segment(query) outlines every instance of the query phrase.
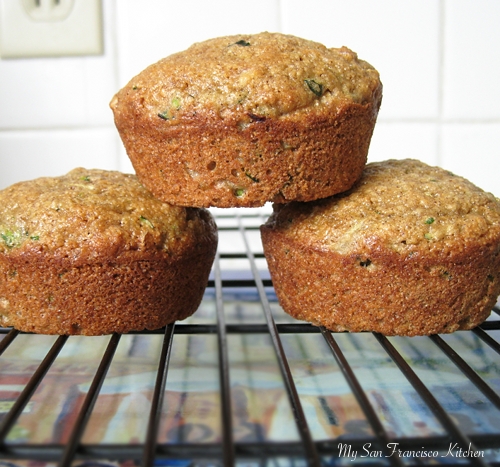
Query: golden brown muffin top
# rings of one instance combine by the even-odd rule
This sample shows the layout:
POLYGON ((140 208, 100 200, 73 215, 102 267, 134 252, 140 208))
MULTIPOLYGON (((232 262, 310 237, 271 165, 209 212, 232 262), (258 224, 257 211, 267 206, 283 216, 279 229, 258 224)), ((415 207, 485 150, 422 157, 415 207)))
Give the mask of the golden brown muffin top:
POLYGON ((402 254, 411 255, 417 251, 438 249, 446 251, 465 246, 469 243, 478 244, 482 242, 500 241, 500 200, 477 187, 467 180, 437 167, 431 167, 419 161, 409 159, 405 160, 391 160, 368 164, 359 182, 348 192, 322 200, 309 203, 292 203, 282 206, 275 206, 275 211, 267 224, 304 244, 315 248, 348 254, 352 252, 360 253, 382 247, 402 254))
POLYGON ((135 175, 96 169, 78 168, 61 177, 45 177, 18 183, 0 191, 0 254, 21 254, 25 251, 51 251, 57 257, 90 258, 104 254, 110 257, 133 251, 161 251, 170 254, 178 253, 204 235, 214 235, 215 227, 210 216, 207 228, 207 214, 205 210, 173 206, 155 199, 138 181, 135 175))
POLYGON ((378 72, 366 62, 358 59, 357 54, 346 48, 328 48, 321 44, 289 35, 265 32, 254 35, 239 35, 215 38, 195 44, 186 50, 169 56, 150 66, 130 81, 112 100, 111 106, 115 112, 125 100, 137 111, 147 111, 152 117, 162 119, 172 125, 211 114, 223 118, 239 118, 244 115, 254 119, 283 116, 302 110, 341 107, 346 101, 363 104, 381 96, 381 85, 378 72))

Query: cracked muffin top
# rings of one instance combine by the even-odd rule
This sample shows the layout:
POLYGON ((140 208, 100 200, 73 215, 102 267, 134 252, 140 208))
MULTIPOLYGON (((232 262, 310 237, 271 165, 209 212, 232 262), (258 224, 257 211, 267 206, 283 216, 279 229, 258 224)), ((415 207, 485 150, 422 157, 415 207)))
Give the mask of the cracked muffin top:
POLYGON ((158 251, 169 254, 178 254, 202 236, 212 235, 216 228, 208 216, 200 214, 203 210, 173 206, 155 199, 138 181, 135 175, 106 170, 78 168, 61 177, 44 177, 24 182, 20 182, 0 191, 0 254, 20 254, 24 251, 52 251, 57 256, 83 259, 105 254, 112 257, 129 252, 158 251))
POLYGON ((349 191, 326 199, 308 203, 291 203, 281 206, 276 204, 274 214, 268 222, 270 226, 314 248, 343 253, 368 251, 378 247, 410 256, 417 251, 434 249, 442 251, 454 250, 468 244, 488 243, 500 237, 500 200, 464 179, 438 167, 432 167, 416 160, 406 159, 371 163, 367 165, 360 180, 349 191))
POLYGON ((346 47, 330 48, 318 43, 293 36, 276 33, 264 32, 256 35, 240 35, 221 37, 194 44, 186 50, 169 56, 150 66, 130 81, 112 100, 111 106, 116 113, 123 105, 143 111, 147 110, 152 117, 158 117, 173 125, 206 115, 216 115, 223 119, 239 118, 242 114, 251 121, 260 118, 279 117, 299 112, 308 112, 315 109, 341 107, 346 101, 363 104, 381 94, 381 85, 378 72, 346 47))

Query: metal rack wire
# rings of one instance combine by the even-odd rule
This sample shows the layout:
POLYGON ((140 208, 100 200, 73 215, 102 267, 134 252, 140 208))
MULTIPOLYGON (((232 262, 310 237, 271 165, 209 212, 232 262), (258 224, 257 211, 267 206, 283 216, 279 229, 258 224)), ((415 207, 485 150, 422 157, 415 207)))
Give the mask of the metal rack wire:
MULTIPOLYGON (((375 407, 362 372, 358 372, 342 342, 343 335, 290 319, 280 312, 258 238, 258 228, 267 216, 266 210, 246 210, 235 213, 215 212, 220 234, 220 245, 204 300, 214 304, 215 317, 214 321, 193 318, 181 323, 174 323, 161 330, 134 334, 163 336, 144 437, 140 443, 86 443, 84 436, 123 335, 108 336, 107 345, 64 442, 49 442, 9 441, 10 434, 60 353, 73 337, 58 336, 16 398, 0 417, 0 459, 46 461, 59 466, 79 465, 79 461, 105 459, 117 461, 132 460, 140 466, 167 465, 169 460, 184 460, 186 465, 208 465, 311 466, 352 464, 391 465, 461 464, 500 466, 500 430, 471 430, 456 418, 436 395, 436 390, 419 373, 422 366, 432 367, 429 357, 420 367, 400 349, 406 345, 414 345, 411 339, 391 339, 378 334, 362 333, 355 337, 360 341, 372 338, 389 363, 396 368, 395 378, 405 380, 440 427, 433 433, 421 435, 395 433, 382 418, 379 410, 375 407), (216 338, 219 398, 220 436, 215 442, 207 443, 161 441, 159 434, 168 386, 171 355, 176 345, 175 337, 184 336, 211 336, 216 338), (297 436, 289 439, 269 439, 262 437, 248 441, 235 437, 235 407, 233 387, 230 339, 235 336, 249 337, 267 335, 283 386, 297 436), (324 357, 337 367, 366 420, 367 429, 361 433, 326 438, 317 436, 311 428, 311 414, 305 410, 302 384, 286 346, 287 336, 321 338, 326 350, 324 357), (244 308, 250 302, 261 310, 264 320, 233 320, 227 310, 228 298, 236 290, 236 305, 244 308), (418 451, 422 456, 407 455, 418 451)), ((482 353, 488 348, 490 366, 486 377, 469 359, 444 337, 436 336, 421 338, 424 346, 432 346, 462 374, 465 381, 477 390, 477 398, 496 418, 496 410, 500 415, 500 312, 495 308, 489 320, 477 329, 455 334, 475 338, 482 353)), ((6 358, 3 353, 17 341, 22 333, 4 328, 0 346, 0 362, 6 358)), ((335 408, 327 407, 329 416, 335 417, 335 408)))

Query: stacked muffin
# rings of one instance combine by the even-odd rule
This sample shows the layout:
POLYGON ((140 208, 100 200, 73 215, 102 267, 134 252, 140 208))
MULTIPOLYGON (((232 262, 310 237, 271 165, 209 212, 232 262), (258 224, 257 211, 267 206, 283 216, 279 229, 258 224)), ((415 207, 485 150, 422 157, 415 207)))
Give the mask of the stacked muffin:
POLYGON ((0 310, 1 326, 13 326, 22 331, 49 334, 73 334, 94 335, 164 327, 168 323, 187 317, 196 310, 202 298, 217 246, 217 233, 214 221, 209 212, 203 209, 178 207, 157 200, 138 181, 136 176, 101 170, 80 168, 60 177, 46 177, 15 184, 0 192, 0 310))
POLYGON ((366 162, 369 144, 382 98, 382 87, 377 71, 347 48, 329 49, 320 44, 288 35, 263 33, 218 38, 195 44, 185 51, 172 55, 145 69, 116 94, 111 103, 117 128, 139 179, 159 199, 176 205, 206 207, 242 207, 261 206, 268 202, 308 201, 329 196, 349 189, 360 176, 366 162))
POLYGON ((452 332, 459 329, 471 329, 487 319, 500 292, 500 201, 467 181, 444 170, 413 160, 390 160, 368 164, 361 179, 349 191, 329 198, 308 203, 292 203, 277 207, 268 222, 261 228, 264 247, 275 289, 283 307, 292 316, 338 331, 374 331, 389 335, 403 335, 410 336, 452 332))
MULTIPOLYGON (((465 180, 416 161, 392 161, 366 165, 368 150, 382 98, 382 85, 377 71, 346 47, 334 49, 295 36, 267 33, 221 37, 202 42, 149 66, 119 91, 111 101, 116 126, 138 177, 134 182, 152 210, 130 206, 136 192, 122 201, 119 191, 110 195, 121 200, 107 209, 115 212, 89 220, 87 214, 52 240, 40 242, 47 232, 40 223, 25 222, 16 226, 21 248, 0 247, 0 270, 10 285, 0 288, 0 304, 5 323, 41 332, 76 333, 126 332, 131 329, 158 327, 193 313, 199 303, 215 253, 217 239, 214 222, 204 208, 252 207, 274 202, 274 213, 261 229, 264 250, 280 303, 288 314, 334 330, 369 331, 410 336, 468 329, 485 320, 500 291, 500 202, 465 180), (33 286, 20 278, 43 270, 47 262, 53 267, 45 280, 41 276, 33 286), (135 300, 149 304, 137 324, 132 321, 135 300), (134 212, 135 225, 126 222, 125 233, 115 225, 125 212, 134 212), (24 311, 46 298, 37 322, 24 311), (118 295, 113 295, 116 284, 107 278, 117 271, 124 285, 118 295), (100 308, 111 314, 106 326, 91 326, 101 315, 100 308), (125 314, 123 318, 108 308, 109 295, 125 314), (84 284, 91 284, 92 297, 76 293, 84 284), (49 305, 56 302, 76 311, 69 314, 49 305), (166 219, 154 217, 168 205, 166 219), (102 219, 113 219, 110 230, 103 226, 102 219), (136 276, 145 273, 146 278, 136 287, 136 276), (52 326, 56 309, 59 326, 52 326), (86 235, 87 225, 98 226, 86 235), (189 301, 189 291, 198 290, 189 301), (86 322, 78 316, 87 313, 86 322)), ((101 175, 77 172, 68 186, 75 188, 75 177, 87 177, 93 182, 101 175)), ((100 214, 102 196, 95 204, 92 195, 86 201, 100 214)), ((79 206, 73 193, 68 212, 79 206)), ((42 225, 53 225, 53 212, 42 225)), ((59 205, 49 198, 50 210, 54 209, 59 205)))

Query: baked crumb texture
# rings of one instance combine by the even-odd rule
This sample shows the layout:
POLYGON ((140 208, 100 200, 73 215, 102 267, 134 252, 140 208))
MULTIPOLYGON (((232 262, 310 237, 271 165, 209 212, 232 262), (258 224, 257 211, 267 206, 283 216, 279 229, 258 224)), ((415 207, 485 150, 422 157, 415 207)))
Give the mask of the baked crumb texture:
POLYGON ((176 205, 206 207, 241 207, 260 206, 268 202, 309 201, 347 190, 359 177, 363 169, 382 97, 382 87, 378 72, 346 47, 336 49, 292 36, 268 32, 259 34, 222 37, 195 44, 188 49, 165 58, 145 69, 116 94, 110 104, 119 133, 139 179, 158 198, 176 205))
POLYGON ((90 170, 79 168, 62 177, 42 178, 13 185, 0 192, 0 325, 14 327, 22 331, 50 334, 74 334, 95 335, 158 328, 191 315, 198 307, 207 283, 217 244, 217 230, 212 216, 204 209, 175 207, 155 199, 138 181, 136 176, 94 169, 90 170))
POLYGON ((265 254, 279 301, 286 312, 298 319, 308 321, 335 331, 373 331, 388 335, 427 335, 474 328, 487 318, 500 293, 500 201, 464 179, 444 170, 413 160, 391 160, 383 162, 368 164, 360 181, 348 192, 315 202, 275 205, 275 212, 261 229, 265 254))

